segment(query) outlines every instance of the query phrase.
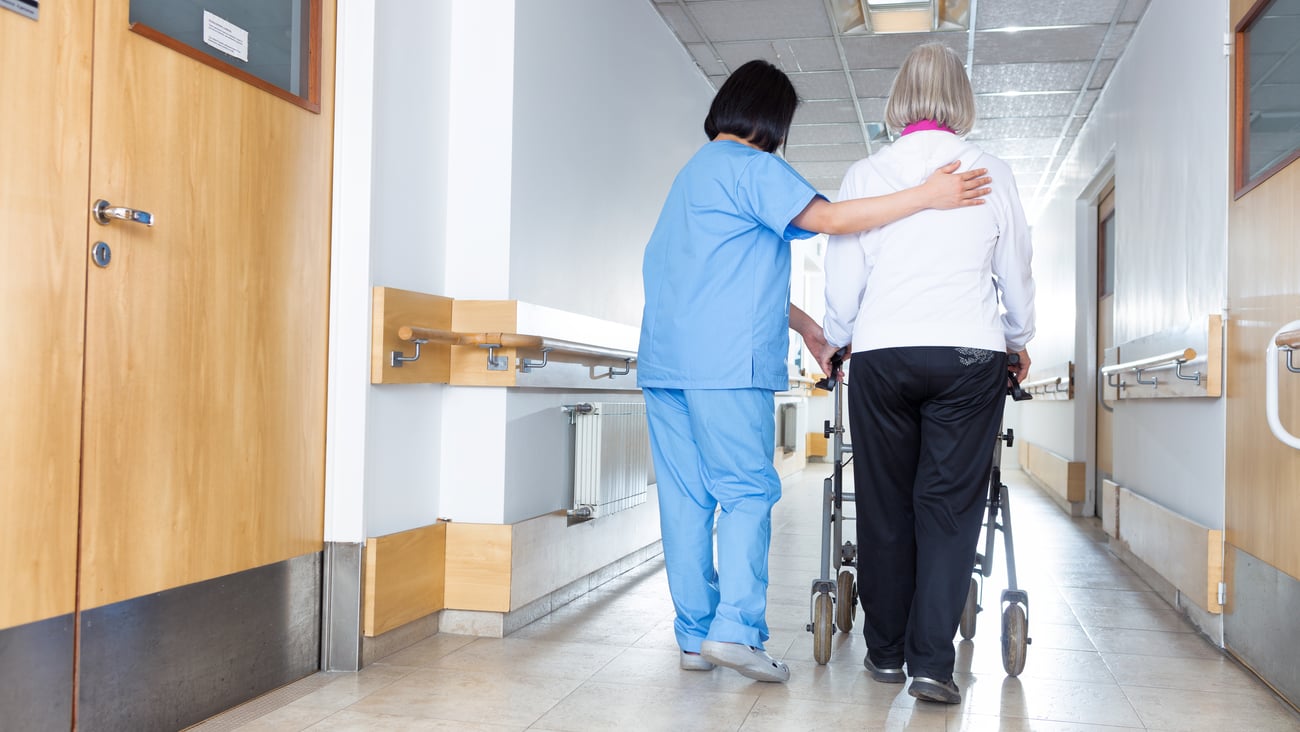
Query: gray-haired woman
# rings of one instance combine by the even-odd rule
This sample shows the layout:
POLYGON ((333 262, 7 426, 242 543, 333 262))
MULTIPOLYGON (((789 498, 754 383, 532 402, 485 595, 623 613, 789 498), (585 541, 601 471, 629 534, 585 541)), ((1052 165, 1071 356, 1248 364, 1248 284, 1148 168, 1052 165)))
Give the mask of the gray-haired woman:
POLYGON ((863 663, 876 681, 901 684, 911 675, 910 695, 925 700, 958 704, 961 694, 953 679, 955 655, 952 642, 967 593, 985 502, 985 489, 1006 392, 1009 353, 1019 354, 1020 364, 1009 369, 1022 378, 1030 365, 1025 346, 1033 335, 1034 305, 1030 238, 1012 173, 1006 164, 962 139, 975 123, 974 97, 960 58, 944 45, 928 44, 915 48, 898 71, 886 109, 886 122, 901 135, 898 141, 848 170, 840 191, 841 199, 879 195, 915 185, 941 165, 960 158, 961 168, 987 167, 993 182, 986 206, 944 211, 925 211, 860 234, 831 237, 826 256, 827 313, 824 333, 829 344, 854 346, 848 407, 855 451, 854 469, 858 542, 866 559, 858 569, 868 653, 863 663))

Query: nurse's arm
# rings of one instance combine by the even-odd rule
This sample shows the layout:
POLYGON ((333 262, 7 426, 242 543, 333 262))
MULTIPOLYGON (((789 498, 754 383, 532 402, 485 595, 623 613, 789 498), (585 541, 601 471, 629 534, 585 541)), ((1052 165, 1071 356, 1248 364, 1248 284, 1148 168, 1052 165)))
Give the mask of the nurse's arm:
POLYGON ((982 204, 990 189, 985 186, 992 180, 984 175, 987 169, 979 169, 957 174, 952 173, 961 163, 955 161, 932 174, 924 184, 884 196, 851 199, 833 203, 819 197, 813 199, 808 205, 791 223, 806 231, 828 234, 849 234, 876 228, 927 209, 948 209, 982 204))
POLYGON ((791 303, 789 307, 789 317, 790 327, 801 335, 810 353, 818 363, 823 374, 831 375, 830 357, 838 348, 829 344, 824 337, 822 326, 803 311, 791 303))

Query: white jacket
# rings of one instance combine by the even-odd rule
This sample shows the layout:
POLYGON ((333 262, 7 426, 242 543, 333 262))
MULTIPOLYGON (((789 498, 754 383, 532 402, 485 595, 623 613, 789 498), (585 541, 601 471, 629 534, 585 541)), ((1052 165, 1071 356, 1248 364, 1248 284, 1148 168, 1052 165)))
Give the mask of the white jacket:
POLYGON ((1010 168, 1003 162, 949 132, 919 130, 851 166, 840 188, 839 200, 888 194, 923 183, 937 168, 960 158, 960 171, 987 167, 992 189, 984 205, 948 210, 927 210, 867 232, 830 237, 825 260, 827 309, 824 330, 828 342, 839 347, 851 342, 854 352, 893 347, 928 346, 970 347, 998 351, 1023 349, 1034 333, 1034 283, 1031 275, 1031 238, 1010 168))

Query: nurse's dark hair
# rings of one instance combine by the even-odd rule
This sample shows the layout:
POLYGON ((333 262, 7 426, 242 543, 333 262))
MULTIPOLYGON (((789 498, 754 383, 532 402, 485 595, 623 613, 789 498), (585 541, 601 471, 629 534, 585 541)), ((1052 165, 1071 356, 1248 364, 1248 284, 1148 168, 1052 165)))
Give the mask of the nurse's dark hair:
POLYGON ((798 103, 798 98, 792 83, 786 75, 772 64, 762 60, 753 60, 742 65, 730 75, 716 94, 704 123, 705 133, 711 141, 721 133, 732 134, 749 141, 769 153, 774 152, 784 144, 798 103))

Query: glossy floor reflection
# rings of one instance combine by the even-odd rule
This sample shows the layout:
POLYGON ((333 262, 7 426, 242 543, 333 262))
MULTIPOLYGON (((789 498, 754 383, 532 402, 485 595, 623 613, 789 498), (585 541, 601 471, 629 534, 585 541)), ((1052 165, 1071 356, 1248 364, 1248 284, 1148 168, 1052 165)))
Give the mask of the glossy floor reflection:
MULTIPOLYGON (((998 619, 992 610, 980 614, 975 639, 957 643, 963 703, 957 707, 916 702, 901 686, 874 683, 862 669, 863 645, 859 632, 836 634, 831 661, 823 667, 814 663, 808 623, 810 583, 818 571, 821 482, 829 468, 816 464, 789 482, 775 513, 769 600, 770 653, 789 662, 793 679, 786 685, 754 683, 725 668, 705 673, 679 671, 663 562, 653 560, 502 640, 438 635, 353 674, 319 674, 200 725, 201 730, 612 730, 929 730, 944 732, 995 730, 1300 730, 1300 718, 1254 677, 1211 645, 1106 549, 1106 538, 1095 519, 1071 519, 1018 473, 1009 473, 1021 585, 1030 592, 1030 645, 1024 673, 1008 679, 1002 670, 998 619)), ((984 603, 994 607, 1004 583, 1002 549, 998 544, 998 572, 988 581, 984 603)))

